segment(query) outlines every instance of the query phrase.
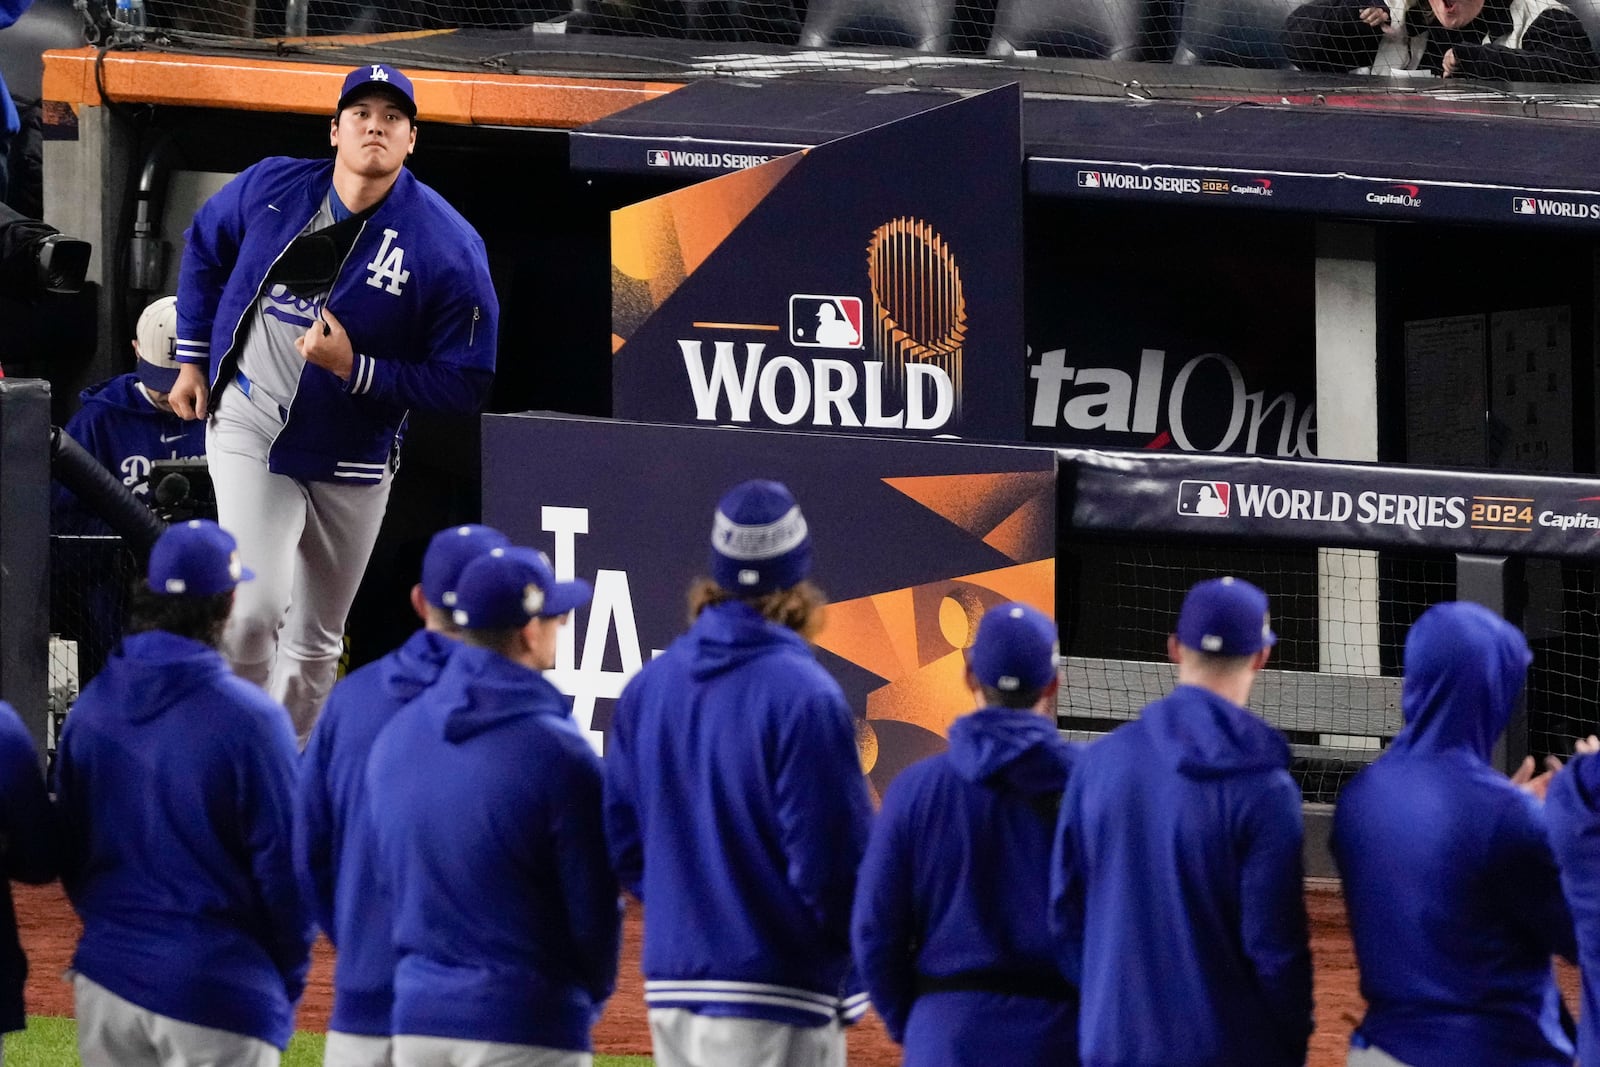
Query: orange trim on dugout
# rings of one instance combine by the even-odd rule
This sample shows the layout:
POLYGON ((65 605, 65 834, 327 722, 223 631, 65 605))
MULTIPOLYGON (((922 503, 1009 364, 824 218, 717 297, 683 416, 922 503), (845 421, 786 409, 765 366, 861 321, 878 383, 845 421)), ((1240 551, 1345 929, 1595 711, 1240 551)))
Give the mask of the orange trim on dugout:
MULTIPOLYGON (((104 59, 104 83, 112 101, 242 110, 329 114, 348 66, 251 58, 150 52, 109 52, 104 59)), ((465 125, 494 125, 569 129, 584 125, 681 88, 681 84, 405 69, 414 84, 420 120, 465 125)), ((95 76, 94 47, 44 53, 43 98, 75 106, 101 104, 95 76)))

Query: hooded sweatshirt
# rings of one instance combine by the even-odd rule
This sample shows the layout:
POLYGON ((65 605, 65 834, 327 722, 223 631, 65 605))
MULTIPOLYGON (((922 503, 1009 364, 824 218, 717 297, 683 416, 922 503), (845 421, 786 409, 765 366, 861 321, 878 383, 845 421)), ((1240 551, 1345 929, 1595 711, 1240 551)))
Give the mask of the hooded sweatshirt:
POLYGON ((1280 733, 1245 709, 1197 685, 1178 685, 1170 695, 1147 706, 1138 718, 1078 753, 1064 794, 1051 869, 1051 921, 1062 948, 1064 970, 1081 985, 1080 1054, 1088 1067, 1298 1067, 1304 1062, 1312 1023, 1311 966, 1303 895, 1301 797, 1287 770, 1290 750, 1280 733))
POLYGON ((302 759, 296 810, 295 864, 300 883, 318 922, 338 951, 334 983, 334 1004, 329 1027, 338 1032, 375 1036, 390 1035, 395 957, 391 932, 392 907, 378 876, 375 844, 367 812, 366 765, 378 734, 401 707, 437 679, 456 641, 440 634, 421 629, 396 650, 348 675, 331 690, 302 759))
POLYGON ((1404 726, 1387 751, 1345 787, 1336 810, 1331 845, 1339 869, 1368 1012, 1351 1044, 1373 1046, 1414 1067, 1505 1067, 1572 1063, 1573 1044, 1561 1025, 1560 1000, 1549 963, 1552 953, 1575 957, 1574 935, 1539 804, 1488 764, 1495 740, 1508 722, 1532 656, 1520 631, 1478 604, 1444 603, 1425 611, 1407 634, 1402 702, 1404 726))
POLYGON ((81 694, 65 724, 57 759, 57 798, 65 840, 63 883, 85 927, 73 963, 84 976, 139 1007, 182 1022, 243 1034, 283 1048, 290 1037, 294 1004, 303 990, 313 930, 296 886, 290 848, 296 748, 287 713, 256 687, 235 677, 214 648, 161 630, 129 635, 81 694))
POLYGON ((606 743, 606 832, 614 866, 623 883, 646 904, 643 958, 646 1003, 652 1008, 683 1008, 703 1015, 744 1017, 809 1027, 858 1018, 868 999, 850 980, 850 908, 870 822, 870 803, 855 746, 854 723, 837 683, 823 670, 802 638, 739 600, 706 607, 687 632, 631 680, 620 698, 606 743))
POLYGON ((887 791, 863 862, 851 924, 857 967, 892 1038, 905 1046, 906 1061, 930 1067, 994 1063, 996 1032, 1005 1034, 1005 1061, 1015 1066, 1076 1064, 1077 993, 1061 976, 1046 918, 1051 838, 1072 755, 1051 722, 1030 712, 994 707, 965 716, 950 726, 948 751, 902 771, 887 791))
POLYGON ((392 898, 394 939, 399 958, 394 980, 393 1033, 589 1051, 591 1027, 614 987, 621 932, 618 892, 606 855, 601 817, 600 761, 571 719, 569 703, 542 675, 486 649, 462 645, 452 649, 436 683, 399 711, 377 739, 367 769, 369 808, 384 882, 392 898))
MULTIPOLYGON (((65 432, 106 469, 120 478, 129 490, 149 501, 148 477, 154 460, 205 456, 205 420, 186 421, 171 412, 158 409, 140 390, 137 374, 126 373, 95 385, 80 393, 82 407, 66 424, 65 432)), ((54 533, 109 535, 110 527, 87 510, 71 491, 57 483, 53 485, 52 526, 54 533)))
POLYGON ((1544 808, 1552 850, 1559 865, 1564 894, 1573 916, 1578 947, 1582 1005, 1578 1028, 1578 1058, 1580 1063, 1600 1063, 1600 760, 1591 754, 1575 758, 1551 783, 1544 808))
POLYGON ((36 749, 25 725, 10 704, 0 700, 0 838, 4 843, 0 877, 0 1032, 20 1030, 26 1026, 23 994, 28 972, 27 959, 19 942, 10 884, 13 880, 39 885, 53 880, 59 875, 60 835, 54 810, 41 774, 36 749))

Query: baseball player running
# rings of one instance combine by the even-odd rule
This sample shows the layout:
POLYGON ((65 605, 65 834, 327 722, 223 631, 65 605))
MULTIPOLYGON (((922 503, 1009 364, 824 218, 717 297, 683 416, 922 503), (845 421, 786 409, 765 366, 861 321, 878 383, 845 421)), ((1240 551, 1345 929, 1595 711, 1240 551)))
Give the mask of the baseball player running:
POLYGON ((222 648, 236 671, 287 705, 303 741, 334 679, 347 615, 382 522, 408 409, 463 415, 480 409, 494 371, 498 309, 482 240, 457 212, 403 167, 417 140, 413 86, 402 72, 381 63, 357 68, 346 76, 330 131, 333 160, 270 158, 246 169, 200 208, 187 234, 178 294, 180 375, 170 397, 175 411, 189 420, 212 415, 206 443, 221 522, 236 533, 260 577, 242 590, 222 648))
POLYGON ((1146 706, 1139 717, 1078 753, 1064 793, 1052 865, 1051 916, 1067 972, 1081 987, 1079 1054, 1088 1067, 1301 1067, 1312 1028, 1311 966, 1303 895, 1301 797, 1288 771, 1289 748, 1281 733, 1245 709, 1252 689, 1274 643, 1265 593, 1248 582, 1231 577, 1202 581, 1188 591, 1167 648, 1179 683, 1169 695, 1146 706))
POLYGON ((1021 1067, 1077 1064, 1077 994, 1057 970, 1056 952, 1046 920, 1051 841, 1072 755, 1054 726, 1058 660, 1053 621, 1029 606, 1008 602, 986 612, 967 656, 966 682, 980 708, 951 724, 948 751, 907 768, 889 787, 870 839, 855 900, 852 935, 856 963, 891 1036, 905 1046, 906 1061, 926 1067, 975 1067, 996 1062, 995 1035, 1004 1035, 1005 1062, 1021 1067))
POLYGON ((620 941, 619 893, 607 861, 601 815, 600 761, 571 717, 569 701, 540 673, 554 667, 559 629, 593 593, 586 581, 557 582, 544 554, 525 548, 497 548, 466 565, 459 578, 452 616, 463 636, 434 683, 398 712, 379 736, 368 764, 369 807, 383 876, 393 897, 393 938, 399 955, 394 984, 395 1067, 586 1067, 592 1061, 590 1031, 614 985, 620 941), (429 784, 419 789, 418 774, 425 767, 429 784))
POLYGON ((642 968, 657 1067, 837 1066, 845 1058, 841 1024, 865 1011, 866 997, 849 983, 849 913, 870 819, 870 803, 856 751, 852 718, 838 685, 819 665, 805 639, 820 624, 821 594, 808 582, 813 546, 804 516, 786 486, 755 480, 731 488, 716 508, 711 539, 711 579, 698 581, 690 592, 692 627, 629 682, 619 701, 606 745, 606 829, 613 862, 623 884, 646 904, 642 968))
POLYGON ((324 1058, 325 1067, 390 1067, 393 987, 396 960, 392 936, 392 907, 378 875, 376 850, 367 810, 366 767, 376 737, 402 706, 437 679, 461 633, 452 618, 461 571, 474 559, 509 543, 502 533, 486 526, 464 525, 443 530, 431 539, 423 560, 421 582, 412 589, 412 605, 425 625, 398 649, 350 674, 334 686, 302 758, 296 809, 295 859, 297 874, 321 926, 338 951, 333 1006, 324 1058))

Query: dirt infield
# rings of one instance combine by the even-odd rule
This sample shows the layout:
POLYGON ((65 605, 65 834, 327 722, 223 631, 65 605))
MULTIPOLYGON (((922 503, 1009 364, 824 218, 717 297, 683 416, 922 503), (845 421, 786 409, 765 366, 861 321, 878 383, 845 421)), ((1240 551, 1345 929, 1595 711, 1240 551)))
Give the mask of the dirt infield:
MULTIPOLYGON (((1313 1038, 1308 1067, 1337 1067, 1343 1063, 1348 1036, 1364 1008, 1357 987, 1357 974, 1341 898, 1333 885, 1312 885, 1306 889, 1316 976, 1317 1031, 1313 1038)), ((79 925, 59 887, 14 886, 14 894, 22 943, 29 956, 32 974, 28 983, 27 1004, 30 1014, 71 1016, 73 1008, 70 989, 62 978, 79 933, 79 925)), ((596 1052, 647 1055, 650 1050, 638 966, 641 919, 637 908, 630 908, 627 916, 619 987, 594 1035, 596 1052)), ((311 975, 298 1018, 299 1029, 318 1030, 326 1028, 331 996, 332 951, 324 940, 315 949, 311 975)), ((888 1039, 876 1017, 870 1015, 864 1024, 852 1029, 849 1040, 851 1063, 860 1067, 888 1067, 899 1062, 898 1048, 888 1039)), ((1570 1006, 1578 1007, 1576 971, 1563 965, 1558 970, 1570 1006)))

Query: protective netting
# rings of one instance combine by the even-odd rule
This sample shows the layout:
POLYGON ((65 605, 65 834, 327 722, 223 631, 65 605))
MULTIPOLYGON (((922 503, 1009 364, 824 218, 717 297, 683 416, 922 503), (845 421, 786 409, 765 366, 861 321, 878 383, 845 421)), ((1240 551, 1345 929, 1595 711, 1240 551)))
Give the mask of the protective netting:
POLYGON ((1449 554, 1316 548, 1265 549, 1234 546, 1073 540, 1059 554, 1061 632, 1066 663, 1059 724, 1075 738, 1091 739, 1138 715, 1143 705, 1169 692, 1175 679, 1165 651, 1185 591, 1200 580, 1228 573, 1252 581, 1268 592, 1278 642, 1250 706, 1287 735, 1294 757, 1292 771, 1308 802, 1333 802, 1342 784, 1373 759, 1400 728, 1400 678, 1405 631, 1429 604, 1455 597, 1455 559, 1449 554))
POLYGON ((1525 561, 1525 630, 1534 654, 1526 692, 1530 752, 1537 756, 1548 754, 1563 758, 1571 755, 1575 740, 1600 732, 1600 612, 1596 600, 1596 567, 1594 563, 1537 559, 1525 561))
POLYGON ((73 535, 53 533, 50 542, 51 591, 48 677, 48 705, 47 748, 53 753, 60 724, 84 685, 100 670, 110 652, 121 638, 129 589, 140 569, 137 557, 120 536, 110 535, 73 535))
MULTIPOLYGON (((768 51, 736 58, 743 70, 794 69, 797 53, 809 69, 860 68, 863 49, 901 49, 963 63, 995 63, 1037 57, 1299 70, 1340 77, 1370 74, 1403 77, 1444 74, 1521 82, 1599 81, 1600 0, 1190 0, 1182 5, 1169 0, 465 0, 459 3, 350 0, 86 0, 95 36, 122 41, 167 38, 194 47, 269 39, 447 31, 511 33, 521 41, 510 49, 487 49, 493 55, 537 53, 536 35, 625 36, 748 45, 768 51)), ((603 73, 659 72, 659 65, 596 42, 589 51, 603 73)), ((411 53, 427 66, 427 41, 418 39, 411 53)))

